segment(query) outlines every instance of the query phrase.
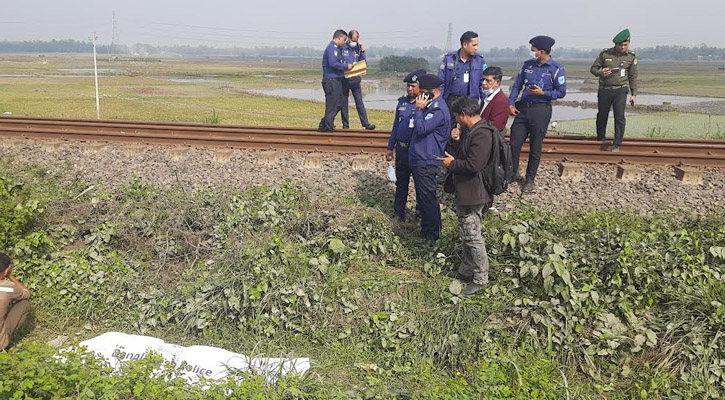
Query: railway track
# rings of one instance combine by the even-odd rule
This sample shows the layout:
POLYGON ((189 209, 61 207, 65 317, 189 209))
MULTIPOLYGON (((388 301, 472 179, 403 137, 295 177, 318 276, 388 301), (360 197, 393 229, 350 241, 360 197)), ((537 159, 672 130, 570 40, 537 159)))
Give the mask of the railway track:
MULTIPOLYGON (((1 116, 0 121, 0 138, 33 139, 42 139, 58 141, 78 141, 111 142, 258 149, 268 149, 354 153, 385 154, 389 133, 384 131, 342 130, 335 133, 320 133, 312 128, 243 126, 190 123, 152 122, 106 120, 85 120, 29 117, 1 116)), ((627 138, 621 147, 621 153, 610 152, 611 141, 599 142, 590 137, 583 136, 550 134, 543 143, 542 160, 556 161, 706 166, 725 167, 725 140, 641 138, 627 138)), ((528 152, 528 144, 524 144, 522 152, 528 152)))

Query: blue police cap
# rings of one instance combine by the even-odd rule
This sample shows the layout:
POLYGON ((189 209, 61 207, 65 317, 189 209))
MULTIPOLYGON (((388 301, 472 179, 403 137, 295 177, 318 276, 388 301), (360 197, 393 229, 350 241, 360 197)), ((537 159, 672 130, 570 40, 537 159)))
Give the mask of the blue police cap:
POLYGON ((532 38, 529 43, 537 49, 541 50, 542 49, 548 49, 552 48, 555 43, 554 39, 548 36, 537 36, 532 38))
POLYGON ((431 89, 438 88, 443 82, 437 75, 429 74, 425 74, 418 78, 420 89, 431 89))
POLYGON ((427 73, 424 69, 418 69, 408 74, 403 80, 403 82, 408 83, 418 83, 419 78, 427 73))

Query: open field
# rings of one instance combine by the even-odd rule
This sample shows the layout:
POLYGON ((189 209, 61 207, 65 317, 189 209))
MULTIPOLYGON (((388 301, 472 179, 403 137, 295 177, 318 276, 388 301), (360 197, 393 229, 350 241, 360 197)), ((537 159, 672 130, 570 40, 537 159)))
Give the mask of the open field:
MULTIPOLYGON (((211 122, 226 124, 261 125, 316 126, 325 106, 320 102, 280 98, 249 93, 256 89, 320 89, 319 59, 245 60, 221 58, 141 58, 100 56, 101 118, 108 119, 211 122)), ((91 58, 86 55, 55 55, 51 56, 0 54, 0 111, 19 115, 44 116, 75 118, 95 118, 95 106, 91 58)), ((652 93, 720 97, 725 96, 725 79, 714 63, 672 63, 651 65, 643 62, 641 69, 642 96, 652 93)), ((638 115, 629 117, 627 135, 641 136, 657 132, 671 136, 710 138, 723 124, 722 116, 706 116, 688 113, 672 113, 664 115, 638 115), (709 130, 701 128, 705 122, 709 123, 709 130)), ((568 77, 585 79, 582 90, 596 90, 596 80, 588 73, 589 61, 566 62, 568 77)), ((575 133, 592 133, 594 120, 564 121, 558 130, 575 133)), ((392 111, 368 109, 370 120, 381 129, 389 129, 392 124, 392 111)), ((373 70, 367 80, 383 86, 399 84, 400 76, 373 70)), ((507 75, 515 75, 519 67, 516 61, 499 62, 507 75)), ((356 110, 350 107, 353 128, 357 121, 356 110)))
MULTIPOLYGON (((639 137, 684 138, 725 139, 725 115, 714 115, 673 112, 665 112, 627 116, 625 136, 639 137)), ((570 133, 596 135, 595 119, 559 121, 555 132, 564 133, 570 133)), ((611 115, 607 127, 607 137, 614 137, 614 121, 611 115)))

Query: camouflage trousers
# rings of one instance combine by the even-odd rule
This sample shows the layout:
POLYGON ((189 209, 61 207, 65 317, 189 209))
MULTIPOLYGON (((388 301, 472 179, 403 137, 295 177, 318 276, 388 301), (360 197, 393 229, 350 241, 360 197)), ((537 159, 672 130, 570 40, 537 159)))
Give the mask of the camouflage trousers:
POLYGON ((473 276, 473 283, 484 285, 488 283, 488 278, 489 262, 481 230, 481 223, 483 216, 485 205, 478 205, 476 206, 456 206, 456 210, 463 242, 463 253, 461 263, 457 271, 462 275, 467 276, 473 276))

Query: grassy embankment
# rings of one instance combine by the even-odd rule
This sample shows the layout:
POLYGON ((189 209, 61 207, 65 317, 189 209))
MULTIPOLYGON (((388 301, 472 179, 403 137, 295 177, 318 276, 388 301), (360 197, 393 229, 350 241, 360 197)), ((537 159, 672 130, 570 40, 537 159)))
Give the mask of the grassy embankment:
POLYGON ((354 197, 311 200, 303 189, 283 185, 232 193, 217 191, 192 193, 179 188, 156 188, 135 180, 118 189, 99 188, 76 200, 75 196, 90 184, 71 170, 53 177, 41 169, 5 162, 0 167, 0 248, 14 255, 18 274, 34 293, 34 317, 9 355, 0 354, 0 398, 92 397, 91 392, 111 398, 197 398, 199 388, 151 379, 141 365, 119 376, 71 356, 71 365, 62 364, 39 344, 64 334, 74 343, 110 330, 155 335, 173 343, 214 345, 253 356, 310 356, 314 366, 303 379, 270 386, 252 378, 240 387, 229 382, 206 398, 289 398, 606 399, 715 398, 725 390, 723 338, 724 333, 725 213, 700 217, 665 212, 649 219, 618 211, 557 214, 532 210, 486 217, 484 232, 491 260, 492 290, 468 299, 459 296, 461 287, 440 274, 458 264, 461 248, 454 214, 444 209, 444 232, 436 248, 422 246, 415 240, 416 223, 399 224, 389 219, 389 199, 367 197, 364 187, 354 197))

